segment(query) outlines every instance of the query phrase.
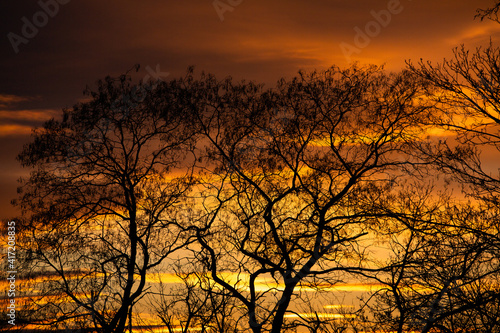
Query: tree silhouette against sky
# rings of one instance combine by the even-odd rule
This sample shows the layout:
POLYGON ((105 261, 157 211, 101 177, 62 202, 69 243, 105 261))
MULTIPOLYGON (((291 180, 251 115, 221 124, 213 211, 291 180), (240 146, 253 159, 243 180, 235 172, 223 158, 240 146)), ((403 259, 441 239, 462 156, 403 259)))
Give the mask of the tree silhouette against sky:
MULTIPOLYGON (((19 155, 20 163, 32 171, 22 182, 17 203, 24 213, 19 220, 19 237, 26 276, 32 277, 33 290, 39 290, 23 313, 30 322, 51 327, 122 333, 142 324, 136 313, 148 303, 170 330, 234 331, 281 332, 302 329, 313 332, 387 330, 392 331, 451 332, 473 328, 476 332, 498 332, 499 276, 499 176, 483 156, 499 152, 500 50, 492 45, 472 52, 458 48, 454 58, 437 65, 421 62, 398 73, 387 73, 381 67, 353 65, 343 70, 335 66, 323 71, 301 72, 290 80, 281 79, 271 90, 252 82, 236 82, 204 73, 198 79, 191 68, 184 77, 166 82, 131 83, 129 74, 99 81, 95 91, 88 90, 88 99, 64 111, 62 120, 50 120, 32 135, 32 140, 19 155), (352 280, 377 283, 380 287, 355 310, 335 313, 335 320, 321 318, 311 296, 352 280), (151 282, 151 275, 175 271, 181 282, 174 291, 151 282), (314 321, 300 313, 300 308, 309 308, 314 321)), ((492 8, 477 12, 480 17, 497 21, 498 2, 492 8)))
POLYGON ((21 193, 18 202, 24 212, 22 228, 27 245, 24 261, 26 265, 25 269, 35 276, 44 273, 53 278, 32 287, 42 290, 42 298, 33 298, 33 321, 56 327, 66 327, 74 322, 106 332, 123 332, 131 321, 134 307, 147 291, 147 274, 188 241, 183 232, 184 217, 179 214, 188 210, 187 203, 183 198, 192 185, 191 168, 187 162, 193 133, 185 120, 186 114, 174 97, 168 97, 170 90, 163 85, 152 84, 130 85, 129 78, 125 75, 117 79, 108 78, 99 82, 97 91, 88 91, 90 100, 64 111, 63 121, 51 120, 33 134, 33 142, 26 146, 19 156, 20 163, 33 169, 20 188, 21 193))

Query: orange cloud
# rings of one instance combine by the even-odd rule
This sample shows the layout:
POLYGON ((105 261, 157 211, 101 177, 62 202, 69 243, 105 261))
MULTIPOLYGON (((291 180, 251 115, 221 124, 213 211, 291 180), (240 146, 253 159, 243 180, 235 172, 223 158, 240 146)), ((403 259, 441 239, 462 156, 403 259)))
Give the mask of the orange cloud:
POLYGON ((21 135, 29 135, 31 132, 32 127, 28 126, 16 125, 0 125, 0 136, 21 135))
POLYGON ((7 94, 0 94, 0 108, 2 108, 12 104, 17 103, 24 101, 29 100, 29 98, 15 95, 7 94))
MULTIPOLYGON (((61 113, 59 110, 45 109, 33 110, 0 110, 0 136, 19 135, 26 135, 30 134, 35 124, 41 124, 49 119, 58 117, 61 113)), ((0 108, 2 101, 0 96, 0 98, 0 108)))
POLYGON ((470 43, 478 43, 489 39, 491 36, 500 31, 500 26, 498 23, 491 21, 485 21, 480 24, 476 24, 470 25, 466 27, 461 30, 454 36, 446 39, 446 42, 453 47, 461 44, 470 43))

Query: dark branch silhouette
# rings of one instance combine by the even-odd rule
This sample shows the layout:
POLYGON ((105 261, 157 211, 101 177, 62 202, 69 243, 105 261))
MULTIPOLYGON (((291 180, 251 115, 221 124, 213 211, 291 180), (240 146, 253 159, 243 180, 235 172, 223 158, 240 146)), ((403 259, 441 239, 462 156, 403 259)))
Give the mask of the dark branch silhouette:
POLYGON ((24 212, 24 232, 30 241, 25 262, 34 273, 43 271, 52 273, 52 277, 35 285, 43 291, 33 299, 33 321, 56 327, 70 325, 73 318, 80 318, 82 325, 106 332, 122 332, 131 324, 131 317, 135 305, 148 291, 147 274, 188 241, 183 230, 189 206, 183 199, 192 185, 191 167, 188 160, 193 132, 186 124, 187 114, 176 100, 177 96, 168 96, 172 90, 162 83, 145 83, 131 86, 127 75, 117 79, 108 78, 99 82, 98 91, 88 91, 90 100, 65 111, 62 121, 51 120, 33 134, 33 142, 26 146, 19 156, 21 163, 33 170, 20 189, 21 193, 18 204, 24 212))

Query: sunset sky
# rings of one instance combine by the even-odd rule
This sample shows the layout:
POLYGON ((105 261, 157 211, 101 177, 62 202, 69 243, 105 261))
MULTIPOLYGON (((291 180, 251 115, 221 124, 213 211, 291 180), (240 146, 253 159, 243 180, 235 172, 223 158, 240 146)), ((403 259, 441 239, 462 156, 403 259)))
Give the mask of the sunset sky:
POLYGON ((477 9, 492 6, 493 0, 441 0, 379 0, 375 1, 319 0, 309 1, 287 0, 189 0, 185 1, 151 0, 134 1, 128 0, 39 0, 5 0, 0 2, 0 58, 0 219, 4 220, 18 214, 9 203, 16 195, 16 179, 26 173, 14 158, 28 140, 30 129, 51 117, 58 117, 63 107, 70 107, 84 97, 82 93, 86 86, 94 87, 98 79, 122 74, 137 64, 141 65, 136 79, 159 77, 166 80, 183 75, 189 65, 194 65, 198 74, 202 71, 214 73, 220 78, 230 75, 236 79, 256 80, 272 87, 280 77, 291 77, 299 70, 324 69, 334 64, 344 68, 352 62, 384 64, 388 70, 399 70, 405 66, 405 60, 417 61, 421 58, 435 62, 452 55, 452 49, 462 44, 471 49, 488 43, 490 38, 495 43, 500 35, 500 25, 487 20, 482 22, 474 17, 477 9))

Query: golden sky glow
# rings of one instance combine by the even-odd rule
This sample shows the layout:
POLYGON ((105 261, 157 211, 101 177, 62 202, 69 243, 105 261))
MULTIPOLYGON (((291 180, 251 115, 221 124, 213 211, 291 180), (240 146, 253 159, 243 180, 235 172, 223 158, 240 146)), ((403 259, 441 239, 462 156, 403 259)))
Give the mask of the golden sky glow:
MULTIPOLYGON (((334 0, 297 1, 293 0, 246 0, 229 11, 221 13, 208 0, 176 1, 150 0, 137 1, 101 0, 72 1, 59 7, 58 13, 32 37, 22 37, 27 41, 17 45, 7 38, 11 33, 23 36, 23 18, 30 20, 41 9, 37 1, 5 1, 0 6, 0 31, 3 37, 0 41, 0 190, 0 222, 4 223, 20 213, 9 204, 16 196, 17 178, 28 175, 29 170, 22 169, 15 158, 28 141, 33 128, 52 118, 60 118, 62 109, 86 100, 81 92, 88 86, 95 88, 95 82, 109 75, 118 76, 140 63, 140 70, 132 75, 136 81, 149 78, 167 80, 184 75, 188 66, 195 65, 197 75, 202 71, 213 73, 219 78, 231 76, 236 80, 253 80, 271 87, 282 77, 291 78, 300 70, 322 70, 334 65, 345 67, 354 63, 384 65, 389 72, 404 69, 406 60, 416 63, 421 59, 435 63, 452 56, 452 49, 463 44, 471 51, 490 42, 497 43, 500 37, 500 24, 486 20, 473 19, 477 9, 491 6, 492 0, 446 0, 364 0, 356 1, 334 0), (390 9, 394 1, 398 4, 390 9)), ((300 285, 296 292, 313 292, 320 290, 334 294, 349 293, 369 293, 385 288, 382 284, 352 283, 300 285)), ((336 319, 355 318, 354 314, 344 314, 351 306, 342 304, 326 304, 317 313, 297 311, 284 316, 289 319, 306 318, 336 319)), ((249 275, 222 271, 219 276, 240 290, 249 291, 249 275)), ((256 281, 256 292, 283 291, 284 285, 269 277, 261 276, 256 281)), ((147 274, 147 283, 180 284, 183 280, 173 273, 147 274)), ((71 302, 70 297, 57 295, 37 299, 41 304, 54 301, 71 302)), ((445 137, 451 133, 440 129, 430 128, 425 135, 445 137)), ((148 329, 135 329, 136 332, 168 332, 162 326, 148 329)), ((146 323, 152 325, 161 325, 156 319, 144 313, 146 323)), ((29 281, 36 284, 55 277, 40 276, 29 281)), ((0 281, 0 289, 7 290, 7 281, 0 281)), ((29 297, 17 296, 21 306, 29 297)), ((25 292, 35 294, 39 291, 35 287, 25 292)), ((69 278, 82 278, 79 272, 69 278)), ((20 287, 27 281, 17 279, 20 287)), ((319 147, 329 142, 317 141, 319 147)), ((81 292, 78 297, 84 298, 89 296, 81 292)))
MULTIPOLYGON (((323 284, 314 286, 310 285, 305 285, 297 287, 297 291, 314 292, 321 288, 322 291, 341 292, 372 292, 385 287, 381 284, 346 283, 339 283, 334 285, 328 284, 323 284)), ((249 291, 249 275, 244 273, 237 274, 230 272, 220 272, 219 276, 227 282, 242 289, 242 290, 249 291)), ((178 283, 182 283, 182 279, 174 273, 158 273, 156 274, 147 274, 147 281, 151 283, 157 283, 159 282, 173 284, 178 283)), ((276 283, 271 277, 264 277, 262 276, 257 278, 255 284, 257 292, 263 292, 273 289, 281 291, 284 289, 284 285, 276 283)))

